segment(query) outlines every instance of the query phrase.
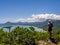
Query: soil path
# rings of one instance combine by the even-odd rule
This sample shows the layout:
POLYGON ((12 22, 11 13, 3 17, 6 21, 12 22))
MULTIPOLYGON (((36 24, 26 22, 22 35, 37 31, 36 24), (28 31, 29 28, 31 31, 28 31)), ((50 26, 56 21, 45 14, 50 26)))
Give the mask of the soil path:
POLYGON ((38 41, 38 45, 58 45, 56 44, 55 44, 50 41, 47 42, 43 41, 38 41))

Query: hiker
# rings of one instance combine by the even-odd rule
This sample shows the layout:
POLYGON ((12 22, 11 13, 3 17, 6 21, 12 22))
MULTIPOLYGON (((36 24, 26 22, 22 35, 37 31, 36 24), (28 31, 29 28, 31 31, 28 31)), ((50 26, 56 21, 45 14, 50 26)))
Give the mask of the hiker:
POLYGON ((50 35, 51 38, 52 36, 52 30, 53 24, 50 19, 48 22, 48 31, 50 35))

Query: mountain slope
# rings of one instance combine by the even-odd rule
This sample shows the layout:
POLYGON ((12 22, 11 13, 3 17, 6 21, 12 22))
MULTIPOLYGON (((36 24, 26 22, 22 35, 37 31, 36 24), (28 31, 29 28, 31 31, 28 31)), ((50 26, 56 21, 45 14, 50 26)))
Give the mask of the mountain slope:
MULTIPOLYGON (((42 22, 28 22, 30 23, 26 22, 16 22, 18 23, 7 22, 3 24, 0 24, 0 26, 4 25, 2 26, 7 25, 9 25, 7 26, 12 25, 24 25, 35 26, 40 28, 44 28, 42 29, 47 30, 48 25, 47 27, 48 21, 47 19, 46 21, 42 22)), ((60 30, 60 20, 51 20, 53 24, 53 30, 60 30)))

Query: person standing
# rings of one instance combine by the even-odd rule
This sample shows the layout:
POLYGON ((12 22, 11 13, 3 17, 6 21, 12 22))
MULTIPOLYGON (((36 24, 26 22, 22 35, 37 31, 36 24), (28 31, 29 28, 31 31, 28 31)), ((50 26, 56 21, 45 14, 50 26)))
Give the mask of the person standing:
POLYGON ((52 32, 53 24, 50 19, 48 22, 48 31, 51 38, 52 36, 52 32))

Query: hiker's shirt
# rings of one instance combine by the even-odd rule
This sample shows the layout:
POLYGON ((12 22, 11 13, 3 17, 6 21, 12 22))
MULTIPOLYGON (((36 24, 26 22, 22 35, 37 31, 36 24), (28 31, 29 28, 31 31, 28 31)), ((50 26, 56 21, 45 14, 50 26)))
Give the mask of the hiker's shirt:
POLYGON ((49 31, 52 30, 53 24, 52 23, 48 23, 48 29, 49 31))

